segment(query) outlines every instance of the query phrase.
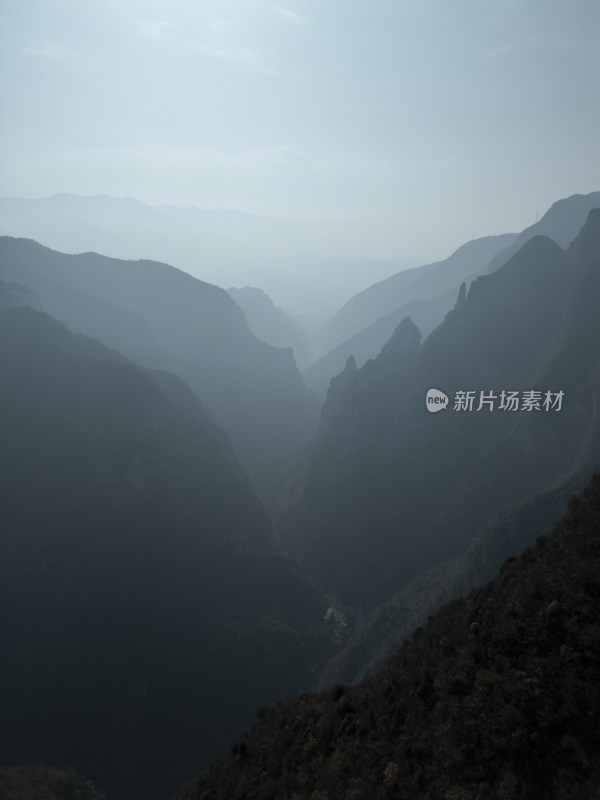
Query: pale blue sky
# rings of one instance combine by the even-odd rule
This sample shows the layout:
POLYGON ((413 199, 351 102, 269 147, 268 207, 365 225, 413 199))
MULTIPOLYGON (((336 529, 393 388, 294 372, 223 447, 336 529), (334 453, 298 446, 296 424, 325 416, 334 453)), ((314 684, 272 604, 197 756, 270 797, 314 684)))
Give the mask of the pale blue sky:
POLYGON ((600 3, 596 0, 296 0, 278 3, 255 0, 0 0, 0 195, 43 197, 59 192, 134 196, 152 204, 171 203, 293 217, 355 219, 365 227, 363 250, 351 253, 340 240, 339 256, 442 258, 468 238, 524 228, 559 197, 600 189, 600 3))

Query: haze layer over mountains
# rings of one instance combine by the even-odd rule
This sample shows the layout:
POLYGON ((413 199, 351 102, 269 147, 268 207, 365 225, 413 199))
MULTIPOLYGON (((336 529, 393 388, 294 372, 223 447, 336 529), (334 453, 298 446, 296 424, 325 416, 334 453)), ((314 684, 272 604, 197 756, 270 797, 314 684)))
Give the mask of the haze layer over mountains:
MULTIPOLYGON (((0 415, 3 523, 0 546, 2 720, 0 736, 5 763, 74 767, 114 800, 167 799, 225 749, 234 748, 178 797, 382 797, 463 791, 463 796, 558 797, 567 785, 581 799, 598 783, 597 482, 570 511, 555 535, 528 551, 486 588, 449 607, 378 673, 383 663, 442 604, 492 579, 504 560, 533 544, 564 515, 570 496, 586 487, 600 462, 600 192, 561 199, 530 229, 469 241, 442 261, 378 276, 339 306, 317 330, 284 313, 261 287, 210 284, 160 260, 130 260, 93 252, 65 254, 8 229, 0 241, 0 415), (432 414, 425 398, 431 389, 448 398, 446 407, 432 414), (317 688, 327 693, 301 698, 267 713, 265 706, 317 688), (490 753, 483 765, 468 768, 478 748, 490 753), (260 723, 233 744, 259 711, 260 723), (331 686, 369 678, 360 688, 331 686), (471 719, 461 734, 457 719, 471 719), (475 723, 486 714, 486 731, 475 723)), ((38 204, 20 205, 20 226, 41 224, 38 204)), ((21 773, 0 773, 0 782, 28 781, 21 773)))
POLYGON ((172 264, 197 277, 223 287, 253 285, 265 290, 279 305, 321 323, 358 290, 411 264, 408 260, 394 260, 334 257, 342 240, 346 251, 352 252, 352 240, 358 232, 356 222, 289 220, 235 211, 203 210, 194 207, 150 206, 134 198, 90 197, 61 194, 41 200, 0 197, 0 232, 33 239, 64 253, 77 253, 90 250, 120 259, 150 258, 172 264))

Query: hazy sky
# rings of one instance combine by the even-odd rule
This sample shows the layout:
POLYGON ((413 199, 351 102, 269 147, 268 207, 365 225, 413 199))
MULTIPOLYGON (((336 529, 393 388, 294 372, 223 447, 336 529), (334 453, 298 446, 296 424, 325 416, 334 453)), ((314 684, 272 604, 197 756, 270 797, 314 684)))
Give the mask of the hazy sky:
POLYGON ((253 0, 0 0, 0 194, 39 198, 58 193, 131 195, 153 204, 195 205, 293 217, 354 219, 373 228, 372 255, 442 257, 470 237, 523 229, 559 197, 600 189, 600 3, 596 0, 292 0, 279 3, 253 0))

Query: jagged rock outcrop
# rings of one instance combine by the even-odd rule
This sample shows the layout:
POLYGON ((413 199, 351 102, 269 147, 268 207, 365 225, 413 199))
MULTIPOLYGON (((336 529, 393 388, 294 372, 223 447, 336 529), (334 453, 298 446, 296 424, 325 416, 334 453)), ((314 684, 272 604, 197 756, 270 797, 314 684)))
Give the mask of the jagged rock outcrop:
POLYGON ((381 546, 381 540, 374 541, 364 534, 364 526, 373 514, 380 514, 387 483, 381 468, 388 447, 389 421, 402 415, 402 403, 413 375, 420 347, 420 332, 407 317, 397 328, 392 338, 378 357, 357 370, 354 362, 349 359, 345 371, 333 380, 323 409, 319 431, 313 444, 304 455, 304 461, 282 495, 277 509, 278 528, 289 551, 300 556, 308 570, 325 589, 339 595, 354 598, 368 587, 372 575, 363 572, 360 566, 371 562, 373 547, 381 546))
POLYGON ((276 524, 282 540, 340 601, 365 611, 392 596, 421 572, 464 551, 478 529, 498 510, 528 499, 600 459, 600 431, 594 410, 598 402, 600 355, 597 307, 600 302, 599 265, 595 257, 600 239, 599 212, 592 212, 582 231, 567 252, 545 235, 530 239, 500 270, 474 280, 464 298, 420 347, 414 343, 404 381, 398 381, 384 349, 379 357, 357 370, 336 406, 326 405, 322 413, 328 427, 320 429, 313 446, 290 481, 293 491, 282 496, 276 524), (510 392, 538 391, 538 411, 512 410, 501 398, 510 392), (428 414, 424 397, 431 387, 443 391, 449 398, 448 408, 437 414, 428 414), (548 390, 556 401, 561 391, 561 409, 541 405, 548 390), (460 393, 471 392, 472 403, 457 403, 460 393))
POLYGON ((541 235, 547 236, 566 249, 583 225, 590 210, 600 204, 600 193, 595 192, 587 195, 573 195, 554 204, 538 222, 518 235, 511 234, 474 240, 465 244, 444 261, 403 271, 377 283, 350 299, 342 309, 330 320, 317 337, 317 347, 320 357, 303 372, 307 386, 324 396, 331 377, 340 371, 349 355, 354 354, 359 367, 378 353, 397 325, 406 316, 410 316, 426 338, 442 321, 445 314, 453 308, 461 282, 470 283, 479 275, 494 271, 506 263, 531 238, 541 235))

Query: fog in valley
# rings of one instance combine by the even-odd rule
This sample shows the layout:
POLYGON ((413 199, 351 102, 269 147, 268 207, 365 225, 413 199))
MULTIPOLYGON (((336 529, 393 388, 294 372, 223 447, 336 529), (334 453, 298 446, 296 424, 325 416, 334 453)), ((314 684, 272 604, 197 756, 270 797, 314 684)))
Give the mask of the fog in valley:
POLYGON ((592 0, 474 4, 469 2, 221 2, 0 2, 0 371, 0 796, 20 800, 126 800, 436 798, 589 798, 600 789, 599 667, 600 493, 600 109, 598 102, 600 11, 592 0))

